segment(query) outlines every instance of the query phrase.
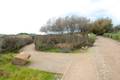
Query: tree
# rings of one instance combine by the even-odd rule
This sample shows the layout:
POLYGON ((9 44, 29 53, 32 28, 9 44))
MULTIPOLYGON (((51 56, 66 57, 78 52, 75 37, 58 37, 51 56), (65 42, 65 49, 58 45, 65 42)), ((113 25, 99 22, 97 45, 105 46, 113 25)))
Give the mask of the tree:
POLYGON ((58 18, 56 19, 49 19, 46 24, 47 25, 42 26, 40 30, 41 32, 52 33, 50 32, 55 33, 63 33, 64 31, 64 27, 65 23, 64 25, 64 19, 62 18, 58 18))
POLYGON ((83 33, 83 34, 87 34, 88 32, 92 32, 96 34, 101 35, 107 32, 110 32, 112 29, 112 20, 108 18, 104 18, 98 19, 93 22, 90 22, 90 19, 88 19, 85 17, 81 17, 73 15, 71 16, 62 17, 55 19, 49 19, 47 23, 42 27, 41 27, 40 31, 45 32, 50 32, 62 34, 67 32, 68 33, 72 34, 76 32, 83 33))
POLYGON ((62 33, 62 34, 66 32, 69 33, 73 34, 75 32, 84 32, 88 31, 88 28, 90 20, 84 17, 81 17, 73 15, 74 16, 68 16, 61 18, 53 19, 55 20, 49 19, 47 23, 47 24, 41 27, 40 31, 45 32, 57 32, 62 33))
POLYGON ((92 24, 91 28, 93 33, 100 35, 105 34, 103 33, 109 32, 112 28, 112 20, 108 18, 102 18, 100 19, 99 19, 92 23, 92 24))

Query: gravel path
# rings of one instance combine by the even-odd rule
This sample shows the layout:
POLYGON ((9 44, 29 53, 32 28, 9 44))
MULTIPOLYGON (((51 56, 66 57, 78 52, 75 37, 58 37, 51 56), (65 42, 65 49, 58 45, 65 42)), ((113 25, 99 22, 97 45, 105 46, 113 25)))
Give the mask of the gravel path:
POLYGON ((98 39, 95 44, 97 46, 93 49, 95 54, 94 53, 93 59, 96 65, 98 73, 98 80, 120 80, 120 43, 111 39, 100 37, 98 37, 98 39))
POLYGON ((27 66, 29 67, 46 71, 57 73, 62 73, 63 75, 62 80, 120 80, 120 43, 116 41, 107 38, 101 37, 96 37, 98 38, 95 43, 95 46, 89 49, 88 52, 84 53, 77 54, 73 54, 57 53, 48 53, 37 51, 34 48, 34 44, 29 45, 20 50, 26 53, 30 53, 32 55, 31 58, 31 63, 33 63, 27 66))

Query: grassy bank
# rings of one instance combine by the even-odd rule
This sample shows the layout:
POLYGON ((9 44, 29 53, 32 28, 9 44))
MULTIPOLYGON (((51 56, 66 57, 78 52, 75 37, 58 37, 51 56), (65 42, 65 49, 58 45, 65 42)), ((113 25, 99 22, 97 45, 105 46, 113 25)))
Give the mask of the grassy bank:
POLYGON ((12 60, 14 54, 12 53, 9 53, 5 54, 0 54, 0 80, 55 80, 55 78, 54 74, 46 72, 41 71, 28 68, 24 67, 16 66, 11 64, 11 60, 12 60))

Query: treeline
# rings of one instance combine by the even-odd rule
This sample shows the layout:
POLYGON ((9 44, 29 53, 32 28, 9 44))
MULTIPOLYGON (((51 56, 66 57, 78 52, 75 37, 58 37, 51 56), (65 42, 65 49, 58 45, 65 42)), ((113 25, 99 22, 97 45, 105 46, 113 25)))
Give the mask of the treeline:
POLYGON ((89 19, 85 17, 73 16, 68 16, 66 17, 62 17, 55 19, 49 19, 47 23, 45 24, 47 25, 42 26, 40 30, 41 32, 45 32, 49 34, 49 33, 53 33, 57 34, 55 33, 61 34, 68 33, 72 34, 76 32, 81 33, 87 33, 89 32, 94 33, 98 35, 101 35, 108 32, 112 31, 113 27, 112 20, 109 18, 101 18, 94 21, 92 21, 89 19))

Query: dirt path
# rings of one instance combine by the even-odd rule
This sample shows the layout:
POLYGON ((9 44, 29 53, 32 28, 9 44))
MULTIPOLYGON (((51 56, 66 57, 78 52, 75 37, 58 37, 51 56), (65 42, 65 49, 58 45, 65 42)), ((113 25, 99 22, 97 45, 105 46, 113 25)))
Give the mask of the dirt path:
POLYGON ((63 72, 67 69, 68 65, 70 65, 72 61, 74 58, 75 57, 70 54, 60 53, 54 53, 44 52, 36 51, 34 48, 35 45, 33 44, 31 44, 27 46, 20 50, 22 52, 26 53, 30 53, 31 55, 31 56, 30 60, 32 64, 29 65, 28 67, 29 67, 42 70, 51 72, 56 73, 65 73, 63 72))
POLYGON ((31 58, 32 64, 29 65, 29 67, 42 70, 58 73, 62 73, 63 75, 62 80, 120 80, 120 43, 110 39, 101 37, 96 37, 98 38, 95 43, 95 46, 89 49, 87 53, 75 54, 53 53, 48 53, 36 51, 34 48, 34 44, 29 45, 23 48, 21 51, 28 53, 31 53, 32 57, 31 58))
POLYGON ((94 53, 93 59, 96 65, 98 73, 99 80, 120 80, 120 43, 118 42, 107 38, 99 37, 96 43, 95 44, 96 46, 93 50, 95 54, 94 53))

